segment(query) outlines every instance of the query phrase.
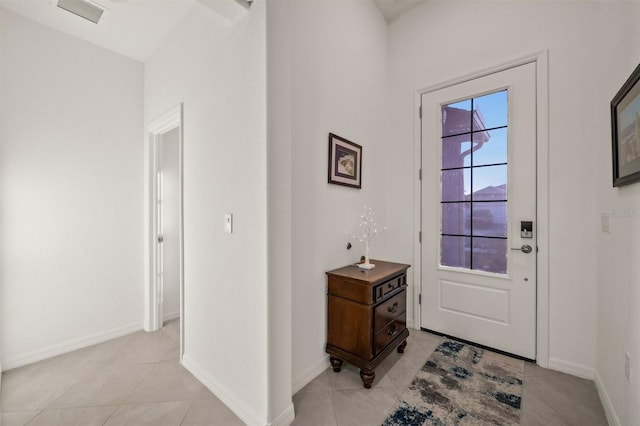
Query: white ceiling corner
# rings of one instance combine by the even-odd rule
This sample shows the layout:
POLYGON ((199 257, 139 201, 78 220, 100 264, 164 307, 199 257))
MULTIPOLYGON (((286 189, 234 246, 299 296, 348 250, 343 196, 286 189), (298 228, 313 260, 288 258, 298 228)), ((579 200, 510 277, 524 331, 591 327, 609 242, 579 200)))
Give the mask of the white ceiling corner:
POLYGON ((392 22, 400 16, 414 7, 424 2, 426 0, 373 0, 385 18, 389 23, 392 22))

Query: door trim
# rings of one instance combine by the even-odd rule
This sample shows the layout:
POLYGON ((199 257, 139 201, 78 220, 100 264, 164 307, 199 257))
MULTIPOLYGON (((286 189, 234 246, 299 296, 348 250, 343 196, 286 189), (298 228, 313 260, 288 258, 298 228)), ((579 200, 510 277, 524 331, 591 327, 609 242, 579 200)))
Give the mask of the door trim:
POLYGON ((157 309, 159 286, 157 279, 156 266, 157 243, 155 234, 157 213, 156 192, 158 166, 157 145, 161 136, 176 127, 179 131, 178 198, 178 216, 179 224, 178 229, 179 249, 180 329, 180 358, 181 362, 184 351, 184 237, 183 208, 183 104, 181 103, 148 125, 146 132, 147 136, 145 144, 145 181, 145 245, 144 330, 150 332, 160 329, 163 322, 161 311, 157 309))
POLYGON ((413 297, 414 327, 419 330, 422 323, 419 301, 419 297, 422 290, 421 271, 422 248, 419 237, 421 229, 421 187, 420 174, 422 155, 422 143, 420 110, 422 94, 431 92, 529 63, 536 63, 536 127, 537 131, 536 164, 536 180, 538 248, 537 269, 536 312, 536 363, 542 367, 548 367, 549 361, 549 229, 549 177, 548 84, 548 50, 543 50, 494 67, 479 71, 417 90, 414 95, 414 108, 416 120, 414 120, 414 170, 418 184, 414 186, 414 255, 413 282, 417 283, 414 287, 413 297))

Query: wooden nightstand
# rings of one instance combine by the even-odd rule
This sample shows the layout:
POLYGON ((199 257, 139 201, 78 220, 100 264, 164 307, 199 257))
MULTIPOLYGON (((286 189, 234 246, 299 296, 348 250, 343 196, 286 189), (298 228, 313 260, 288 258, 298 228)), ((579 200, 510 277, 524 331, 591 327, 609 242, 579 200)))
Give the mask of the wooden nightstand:
POLYGON ((346 361, 360 369, 360 375, 365 388, 370 388, 375 378, 375 368, 396 348, 399 353, 403 353, 407 344, 406 340, 409 334, 406 324, 406 272, 410 265, 372 260, 376 267, 370 270, 359 269, 355 264, 328 272, 328 320, 326 352, 330 355, 330 359, 334 372, 340 372, 343 362, 346 361))

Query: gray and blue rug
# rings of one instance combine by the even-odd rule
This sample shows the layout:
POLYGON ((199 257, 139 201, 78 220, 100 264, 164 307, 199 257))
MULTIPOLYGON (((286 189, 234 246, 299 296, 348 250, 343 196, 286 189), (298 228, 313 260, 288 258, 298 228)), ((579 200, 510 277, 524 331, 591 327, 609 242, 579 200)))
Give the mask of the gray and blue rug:
POLYGON ((382 426, 461 425, 520 425, 520 408, 524 370, 524 362, 507 356, 451 340, 445 340, 434 352, 392 409, 382 426))

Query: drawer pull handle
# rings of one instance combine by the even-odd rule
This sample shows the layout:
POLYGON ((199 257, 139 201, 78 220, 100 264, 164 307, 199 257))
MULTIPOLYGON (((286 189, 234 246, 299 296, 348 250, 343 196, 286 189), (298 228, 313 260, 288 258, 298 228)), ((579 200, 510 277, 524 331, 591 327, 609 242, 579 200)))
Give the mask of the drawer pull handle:
POLYGON ((392 305, 393 306, 388 307, 388 312, 391 313, 396 313, 398 310, 398 304, 397 302, 392 305))
POLYGON ((392 336, 397 333, 398 329, 399 329, 399 325, 397 323, 392 326, 394 327, 389 328, 387 331, 388 335, 391 336, 392 336))

